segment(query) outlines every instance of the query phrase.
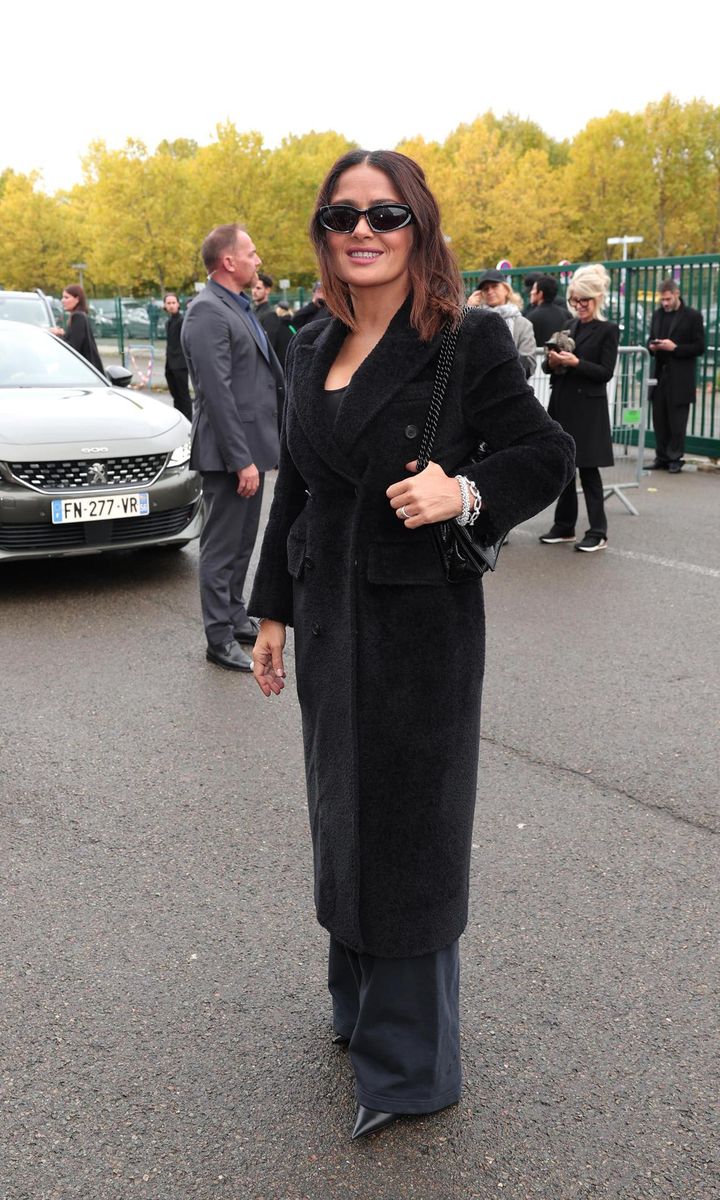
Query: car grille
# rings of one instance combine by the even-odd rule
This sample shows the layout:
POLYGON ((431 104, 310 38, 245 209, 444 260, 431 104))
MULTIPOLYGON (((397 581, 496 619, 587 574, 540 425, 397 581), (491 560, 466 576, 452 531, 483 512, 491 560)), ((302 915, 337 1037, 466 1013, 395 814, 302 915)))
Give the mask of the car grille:
POLYGON ((196 511, 196 505, 189 505, 184 507, 151 514, 145 517, 74 523, 66 526, 41 523, 18 525, 0 525, 0 550, 19 552, 38 550, 58 550, 87 546, 106 547, 115 543, 134 542, 177 535, 189 525, 196 511))
POLYGON ((157 454, 142 456, 130 456, 110 459, 7 463, 16 479, 28 487, 45 492, 84 490, 101 490, 106 487, 115 489, 150 484, 158 475, 166 462, 167 454, 157 454), (92 470, 95 463, 103 468, 104 477, 96 483, 97 473, 92 470))

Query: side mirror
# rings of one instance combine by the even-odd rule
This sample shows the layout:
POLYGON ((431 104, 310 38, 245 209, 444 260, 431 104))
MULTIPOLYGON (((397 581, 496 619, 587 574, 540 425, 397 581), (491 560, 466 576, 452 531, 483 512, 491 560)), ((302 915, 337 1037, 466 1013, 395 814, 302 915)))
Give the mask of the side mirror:
POLYGON ((128 387, 131 383, 133 377, 132 372, 123 366, 117 365, 111 365, 106 368, 105 373, 111 383, 120 387, 128 387))

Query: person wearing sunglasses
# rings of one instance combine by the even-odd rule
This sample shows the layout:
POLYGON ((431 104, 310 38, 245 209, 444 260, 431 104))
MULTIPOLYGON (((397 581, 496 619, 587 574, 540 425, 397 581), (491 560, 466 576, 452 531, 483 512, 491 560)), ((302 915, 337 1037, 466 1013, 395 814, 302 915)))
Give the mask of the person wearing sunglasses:
POLYGON ((578 551, 593 552, 605 549, 608 541, 603 485, 599 468, 613 465, 614 460, 607 392, 607 385, 613 376, 618 356, 619 328, 603 316, 610 281, 608 273, 600 263, 579 268, 573 275, 568 290, 568 302, 578 316, 566 327, 575 344, 574 351, 559 351, 551 346, 542 369, 551 374, 551 396, 548 411, 575 440, 576 460, 590 524, 583 538, 577 543, 575 529, 578 513, 577 491, 574 476, 558 499, 552 528, 539 539, 545 544, 573 543, 578 551))
POLYGON ((295 666, 303 729, 317 917, 330 934, 328 975, 336 1042, 347 1046, 356 1082, 355 1138, 380 1129, 401 1115, 433 1112, 458 1101, 461 1085, 459 1026, 459 937, 466 925, 484 650, 482 584, 448 582, 431 530, 432 523, 464 517, 463 489, 472 487, 475 528, 491 541, 553 500, 573 471, 572 442, 546 414, 527 385, 507 325, 483 309, 470 310, 462 323, 431 462, 419 474, 415 468, 445 327, 461 319, 463 284, 441 227, 437 204, 417 163, 397 152, 357 150, 338 160, 321 186, 310 227, 332 320, 308 324, 294 337, 286 360, 289 386, 278 476, 250 604, 261 623, 254 654, 255 678, 266 697, 282 693, 286 626, 294 625, 295 666), (480 463, 473 460, 480 440, 495 451, 480 463))

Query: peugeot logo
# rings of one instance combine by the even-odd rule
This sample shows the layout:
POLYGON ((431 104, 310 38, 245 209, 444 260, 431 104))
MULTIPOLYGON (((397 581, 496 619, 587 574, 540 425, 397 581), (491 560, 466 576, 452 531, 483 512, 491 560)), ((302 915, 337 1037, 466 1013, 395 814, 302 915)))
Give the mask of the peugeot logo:
POLYGON ((88 481, 90 485, 104 485, 108 483, 106 469, 105 465, 99 462, 95 462, 88 467, 88 481))
POLYGON ((109 448, 107 447, 81 447, 81 453, 86 454, 92 454, 109 453, 109 448))

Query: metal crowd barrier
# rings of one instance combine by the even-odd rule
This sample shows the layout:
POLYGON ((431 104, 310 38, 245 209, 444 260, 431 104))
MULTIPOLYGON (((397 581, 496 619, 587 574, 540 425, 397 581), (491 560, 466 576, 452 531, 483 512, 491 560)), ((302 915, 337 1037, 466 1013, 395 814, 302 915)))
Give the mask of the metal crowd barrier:
MULTIPOLYGON (((615 495, 632 515, 640 515, 626 494, 627 489, 638 488, 642 478, 650 380, 650 354, 644 346, 619 347, 618 359, 614 375, 607 388, 609 412, 615 462, 613 467, 601 468, 605 498, 615 495)), ((550 377, 541 370, 544 351, 538 350, 535 371, 529 381, 539 401, 547 408, 550 397, 550 377)))

